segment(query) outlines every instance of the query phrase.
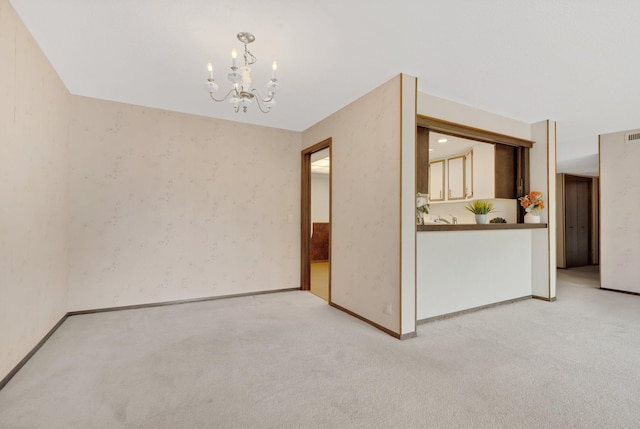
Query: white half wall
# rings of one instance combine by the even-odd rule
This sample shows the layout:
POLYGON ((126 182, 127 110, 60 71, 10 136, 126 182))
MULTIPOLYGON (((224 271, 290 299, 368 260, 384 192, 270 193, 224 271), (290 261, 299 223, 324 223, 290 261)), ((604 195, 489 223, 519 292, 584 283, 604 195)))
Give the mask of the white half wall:
POLYGON ((68 212, 67 189, 67 150, 70 96, 64 85, 7 0, 0 0, 0 284, 0 381, 8 374, 66 313, 67 289, 67 232, 68 212))
POLYGON ((532 284, 532 235, 540 230, 446 231, 417 232, 417 268, 418 288, 417 319, 421 320, 508 300, 531 296, 532 284))
POLYGON ((640 161, 640 140, 626 142, 625 134, 629 132, 640 133, 640 129, 600 135, 600 227, 601 249, 600 259, 601 287, 609 289, 640 293, 640 240, 640 225, 636 218, 640 210, 640 169, 637 165, 640 161))
POLYGON ((69 172, 71 221, 70 227, 69 307, 71 311, 299 287, 300 181, 300 133, 75 96, 72 100, 72 112, 69 172))

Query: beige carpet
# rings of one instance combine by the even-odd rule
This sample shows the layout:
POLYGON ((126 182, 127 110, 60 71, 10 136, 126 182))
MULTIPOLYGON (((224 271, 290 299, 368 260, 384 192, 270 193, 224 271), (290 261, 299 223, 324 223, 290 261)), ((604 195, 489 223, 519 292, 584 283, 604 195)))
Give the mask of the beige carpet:
POLYGON ((526 300, 419 326, 419 337, 401 342, 331 307, 308 292, 292 292, 154 308, 70 317, 23 369, 0 392, 0 428, 32 428, 474 428, 639 428, 640 420, 640 297, 601 290, 584 284, 584 271, 575 279, 567 269, 558 285, 558 302, 526 300))
POLYGON ((329 300, 329 262, 312 262, 310 269, 310 292, 328 302, 329 300))

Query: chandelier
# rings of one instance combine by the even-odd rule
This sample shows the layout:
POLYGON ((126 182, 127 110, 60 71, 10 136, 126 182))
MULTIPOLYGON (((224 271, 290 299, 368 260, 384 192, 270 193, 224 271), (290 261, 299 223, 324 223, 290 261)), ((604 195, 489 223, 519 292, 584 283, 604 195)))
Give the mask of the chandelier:
POLYGON ((223 98, 219 99, 214 96, 219 88, 213 77, 213 67, 211 63, 208 64, 208 68, 209 76, 206 83, 211 99, 217 102, 222 102, 228 99, 233 106, 236 113, 241 109, 246 113, 248 107, 252 105, 254 99, 258 107, 263 113, 268 113, 275 104, 274 96, 279 86, 276 77, 277 64, 275 60, 272 65, 272 75, 267 85, 267 97, 262 97, 256 88, 251 89, 251 69, 249 66, 255 63, 257 59, 248 49, 247 45, 253 42, 255 38, 253 34, 246 32, 241 32, 237 34, 237 39, 244 44, 244 65, 236 67, 237 52, 235 48, 232 51, 232 62, 231 71, 227 76, 233 86, 223 98))

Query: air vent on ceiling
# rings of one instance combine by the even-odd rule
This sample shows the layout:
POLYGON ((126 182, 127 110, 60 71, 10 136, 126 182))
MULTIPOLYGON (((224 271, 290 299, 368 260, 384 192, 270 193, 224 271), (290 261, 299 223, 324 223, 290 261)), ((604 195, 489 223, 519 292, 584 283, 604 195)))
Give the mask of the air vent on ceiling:
POLYGON ((625 141, 628 142, 640 142, 640 130, 636 130, 625 134, 625 141))

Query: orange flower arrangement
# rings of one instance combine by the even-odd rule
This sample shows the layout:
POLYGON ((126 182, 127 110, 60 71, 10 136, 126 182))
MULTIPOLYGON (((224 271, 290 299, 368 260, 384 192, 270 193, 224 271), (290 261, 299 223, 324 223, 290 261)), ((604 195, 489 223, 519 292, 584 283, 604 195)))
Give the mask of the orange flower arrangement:
POLYGON ((527 213, 538 214, 540 210, 544 209, 544 202, 542 199, 543 195, 542 192, 533 191, 529 193, 529 194, 519 198, 520 204, 525 210, 527 213))

